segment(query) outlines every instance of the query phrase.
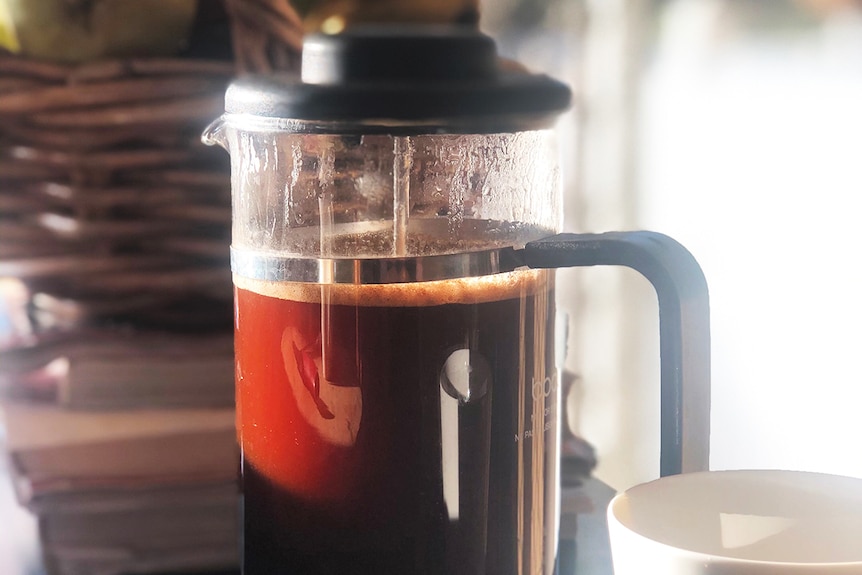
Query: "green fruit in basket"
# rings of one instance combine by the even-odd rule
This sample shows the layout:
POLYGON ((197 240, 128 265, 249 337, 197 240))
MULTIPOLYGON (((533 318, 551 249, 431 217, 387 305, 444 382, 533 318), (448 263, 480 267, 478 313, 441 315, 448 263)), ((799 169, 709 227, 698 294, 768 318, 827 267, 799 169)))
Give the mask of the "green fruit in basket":
POLYGON ((186 45, 196 13, 198 0, 0 0, 0 47, 31 57, 73 63, 111 57, 132 57, 165 56, 175 54, 186 45))

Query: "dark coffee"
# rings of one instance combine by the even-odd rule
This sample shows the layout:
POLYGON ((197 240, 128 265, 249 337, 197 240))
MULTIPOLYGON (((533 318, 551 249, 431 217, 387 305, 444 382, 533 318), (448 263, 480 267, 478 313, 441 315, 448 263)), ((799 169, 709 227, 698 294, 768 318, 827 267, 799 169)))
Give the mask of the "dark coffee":
POLYGON ((553 360, 553 271, 524 271, 476 279, 379 286, 334 286, 258 282, 236 277, 236 343, 238 431, 243 453, 244 528, 244 575, 318 574, 495 575, 552 573, 556 549, 557 475, 557 391, 553 360))

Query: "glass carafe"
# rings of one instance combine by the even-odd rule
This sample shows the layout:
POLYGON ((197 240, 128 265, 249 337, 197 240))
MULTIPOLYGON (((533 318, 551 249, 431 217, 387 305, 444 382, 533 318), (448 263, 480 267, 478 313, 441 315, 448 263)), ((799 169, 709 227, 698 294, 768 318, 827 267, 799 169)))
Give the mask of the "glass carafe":
POLYGON ((550 575, 556 561, 559 514, 560 396, 554 358, 554 270, 558 265, 627 265, 642 270, 658 287, 662 317, 663 391, 663 474, 704 467, 708 424, 708 324, 705 283, 694 260, 677 242, 656 234, 561 235, 560 168, 552 126, 557 114, 569 105, 569 88, 546 77, 499 70, 493 41, 473 31, 454 28, 374 28, 306 39, 302 79, 252 78, 238 81, 228 90, 225 115, 210 127, 204 139, 221 144, 231 152, 233 200, 232 257, 236 304, 237 426, 243 457, 244 531, 243 567, 245 575, 355 573, 550 575))

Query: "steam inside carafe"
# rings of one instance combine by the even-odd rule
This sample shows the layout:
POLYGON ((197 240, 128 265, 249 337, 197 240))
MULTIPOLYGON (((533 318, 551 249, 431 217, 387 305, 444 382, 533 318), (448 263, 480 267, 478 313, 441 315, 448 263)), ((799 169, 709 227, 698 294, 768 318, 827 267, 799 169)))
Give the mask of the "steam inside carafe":
POLYGON ((301 257, 358 258, 407 257, 447 254, 518 245, 549 235, 558 227, 561 210, 554 204, 560 180, 553 150, 553 133, 543 130, 505 134, 343 135, 238 130, 222 127, 220 135, 231 152, 234 178, 234 247, 301 257))

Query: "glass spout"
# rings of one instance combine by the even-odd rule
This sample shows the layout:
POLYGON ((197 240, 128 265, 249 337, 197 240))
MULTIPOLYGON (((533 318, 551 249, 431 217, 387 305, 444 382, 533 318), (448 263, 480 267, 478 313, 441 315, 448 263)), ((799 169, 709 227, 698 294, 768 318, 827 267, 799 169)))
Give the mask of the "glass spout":
POLYGON ((226 122, 223 116, 220 116, 206 127, 202 134, 201 139, 204 144, 209 146, 218 145, 230 152, 227 143, 225 132, 226 122))

